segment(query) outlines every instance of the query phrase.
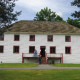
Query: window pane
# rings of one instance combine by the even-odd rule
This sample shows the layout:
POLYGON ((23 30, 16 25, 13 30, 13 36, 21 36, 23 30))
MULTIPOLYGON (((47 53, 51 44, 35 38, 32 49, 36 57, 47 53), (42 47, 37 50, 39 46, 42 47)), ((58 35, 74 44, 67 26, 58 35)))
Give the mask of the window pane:
POLYGON ((66 36, 66 41, 70 41, 70 36, 66 36))
POLYGON ((70 47, 66 47, 66 53, 70 54, 70 50, 71 52, 70 48, 71 49, 70 47))
POLYGON ((31 50, 28 52, 33 53, 34 53, 35 47, 33 46, 31 46, 29 50, 31 50))
POLYGON ((19 35, 14 35, 14 39, 15 41, 19 41, 19 35))
POLYGON ((50 53, 57 53, 55 51, 55 47, 50 47, 50 53))
POLYGON ((35 41, 35 35, 30 35, 30 41, 35 41))
POLYGON ((53 41, 53 35, 48 35, 48 41, 53 41))
POLYGON ((0 52, 4 53, 3 52, 3 46, 0 46, 0 52))
POLYGON ((14 53, 19 53, 19 46, 14 46, 14 53))
POLYGON ((4 40, 4 35, 2 34, 0 34, 0 40, 4 40))

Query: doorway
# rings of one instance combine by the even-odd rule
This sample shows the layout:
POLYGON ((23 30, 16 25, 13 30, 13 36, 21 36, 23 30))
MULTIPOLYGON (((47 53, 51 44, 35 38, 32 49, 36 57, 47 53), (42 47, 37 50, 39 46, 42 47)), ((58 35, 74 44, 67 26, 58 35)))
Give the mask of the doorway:
POLYGON ((45 46, 41 46, 40 48, 41 52, 40 52, 42 57, 45 57, 45 51, 46 47, 45 46))

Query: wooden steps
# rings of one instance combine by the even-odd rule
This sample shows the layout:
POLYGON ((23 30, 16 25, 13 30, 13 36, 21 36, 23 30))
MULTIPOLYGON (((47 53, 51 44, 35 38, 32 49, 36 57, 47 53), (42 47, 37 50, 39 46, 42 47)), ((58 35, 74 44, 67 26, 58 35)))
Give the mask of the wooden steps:
POLYGON ((41 64, 47 64, 46 57, 42 57, 41 64))

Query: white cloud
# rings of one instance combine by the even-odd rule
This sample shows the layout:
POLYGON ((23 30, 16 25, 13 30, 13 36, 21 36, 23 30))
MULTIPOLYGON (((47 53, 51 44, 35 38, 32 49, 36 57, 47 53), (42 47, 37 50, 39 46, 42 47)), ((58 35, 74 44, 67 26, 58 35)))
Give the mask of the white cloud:
MULTIPOLYGON (((27 9, 29 14, 37 13, 39 11, 45 7, 47 7, 50 8, 53 12, 56 12, 58 15, 62 16, 66 14, 70 14, 76 10, 78 10, 78 8, 71 6, 71 3, 73 0, 18 0, 18 1, 16 1, 16 4, 18 7, 21 7, 25 9, 25 11, 22 10, 22 12, 24 12, 27 13, 27 9), (30 13, 30 12, 32 12, 30 13), (26 11, 26 12, 25 11, 26 11), (33 12, 33 13, 32 13, 33 12)), ((25 15, 24 15, 25 16, 25 15)), ((32 16, 32 15, 31 16, 32 16)))
POLYGON ((62 16, 62 13, 60 12, 56 12, 57 15, 62 16))
POLYGON ((17 5, 25 8, 29 8, 36 12, 37 11, 38 11, 42 8, 48 6, 46 4, 46 0, 35 0, 37 1, 33 0, 18 0, 16 3, 17 5))

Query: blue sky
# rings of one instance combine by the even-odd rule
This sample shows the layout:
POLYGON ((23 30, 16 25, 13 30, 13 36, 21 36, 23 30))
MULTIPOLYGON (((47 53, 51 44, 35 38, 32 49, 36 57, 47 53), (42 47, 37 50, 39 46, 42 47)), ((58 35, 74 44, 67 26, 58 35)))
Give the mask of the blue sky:
POLYGON ((37 12, 38 12, 42 9, 46 7, 50 8, 53 12, 57 12, 55 13, 59 15, 65 20, 67 20, 68 17, 74 18, 72 17, 71 16, 71 12, 72 14, 75 10, 79 10, 77 7, 73 6, 71 6, 71 2, 75 0, 18 0, 17 2, 16 0, 16 5, 15 10, 18 11, 22 11, 22 13, 18 18, 18 20, 33 20, 37 12))

